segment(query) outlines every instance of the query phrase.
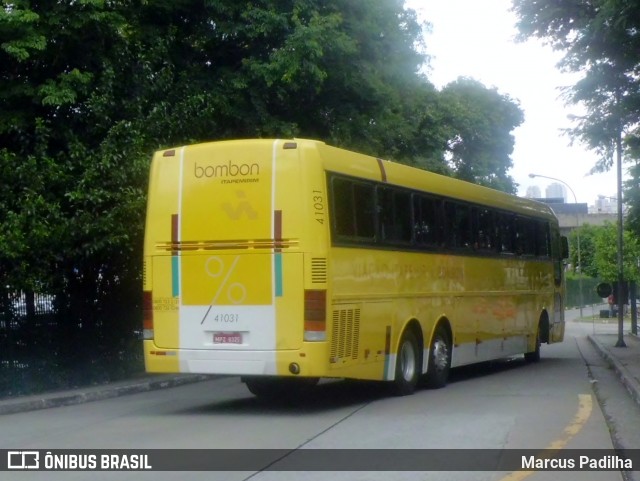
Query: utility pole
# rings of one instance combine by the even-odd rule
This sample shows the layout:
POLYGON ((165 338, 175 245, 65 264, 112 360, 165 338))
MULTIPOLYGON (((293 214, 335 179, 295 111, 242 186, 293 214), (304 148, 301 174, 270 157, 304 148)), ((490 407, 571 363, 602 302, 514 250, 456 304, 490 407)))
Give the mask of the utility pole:
MULTIPOLYGON (((618 120, 619 124, 616 138, 617 172, 617 208, 618 234, 617 245, 617 289, 618 319, 618 339, 614 347, 627 347, 624 338, 624 313, 623 284, 624 280, 623 259, 623 224, 622 205, 623 201, 622 196, 622 129, 620 115, 618 115, 618 120)), ((616 103, 619 110, 619 94, 616 92, 616 103)))

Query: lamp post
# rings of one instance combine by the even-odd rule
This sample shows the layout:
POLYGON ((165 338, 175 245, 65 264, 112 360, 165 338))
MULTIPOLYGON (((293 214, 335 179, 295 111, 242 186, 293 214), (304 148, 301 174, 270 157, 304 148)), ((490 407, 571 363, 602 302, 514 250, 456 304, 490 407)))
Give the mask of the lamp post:
MULTIPOLYGON (((627 347, 624 338, 623 328, 624 316, 623 283, 624 276, 623 271, 623 215, 622 206, 623 202, 622 193, 622 127, 619 123, 617 131, 616 144, 617 198, 617 218, 618 222, 617 235, 617 257, 618 283, 617 288, 618 318, 618 338, 615 347, 627 347)), ((616 92, 616 105, 619 105, 619 94, 616 92)), ((618 118, 619 122, 622 119, 618 118)))
MULTIPOLYGON (((584 303, 583 300, 582 277, 581 254, 580 231, 579 233, 580 225, 579 217, 579 213, 576 209, 576 225, 577 247, 577 252, 579 271, 579 289, 580 317, 584 316, 583 315, 583 307, 584 303)), ((559 182, 567 187, 572 194, 574 198, 574 202, 577 208, 577 197, 575 193, 568 183, 560 179, 544 175, 531 173, 529 175, 530 178, 537 178, 535 177, 544 178, 559 182)))

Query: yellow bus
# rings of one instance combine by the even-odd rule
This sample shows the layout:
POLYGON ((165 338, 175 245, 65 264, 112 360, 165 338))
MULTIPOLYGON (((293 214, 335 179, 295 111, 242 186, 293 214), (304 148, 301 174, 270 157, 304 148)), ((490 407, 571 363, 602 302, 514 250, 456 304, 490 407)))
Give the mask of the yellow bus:
POLYGON ((157 151, 151 166, 144 249, 144 353, 147 372, 240 375, 254 395, 281 395, 325 377, 387 381, 399 395, 411 394, 420 383, 439 388, 446 384, 450 368, 523 354, 528 361, 539 360, 541 343, 560 342, 564 337, 563 260, 567 254, 566 238, 560 236, 557 220, 547 205, 408 166, 336 148, 317 140, 255 140, 218 141, 157 151))

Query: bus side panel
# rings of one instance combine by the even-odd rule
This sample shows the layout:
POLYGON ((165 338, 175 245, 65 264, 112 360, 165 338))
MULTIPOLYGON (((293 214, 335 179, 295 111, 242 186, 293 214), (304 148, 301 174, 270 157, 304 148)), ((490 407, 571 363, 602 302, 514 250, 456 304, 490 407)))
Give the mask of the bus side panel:
POLYGON ((398 287, 397 271, 387 262, 388 253, 364 249, 334 248, 330 259, 333 299, 330 315, 330 370, 334 376, 376 380, 392 379, 395 356, 395 347, 398 337, 396 304, 395 300, 398 287))
POLYGON ((346 303, 336 303, 332 305, 330 313, 331 323, 329 338, 329 376, 375 380, 382 380, 386 378, 386 370, 394 354, 390 352, 392 341, 393 303, 386 301, 373 301, 346 303))

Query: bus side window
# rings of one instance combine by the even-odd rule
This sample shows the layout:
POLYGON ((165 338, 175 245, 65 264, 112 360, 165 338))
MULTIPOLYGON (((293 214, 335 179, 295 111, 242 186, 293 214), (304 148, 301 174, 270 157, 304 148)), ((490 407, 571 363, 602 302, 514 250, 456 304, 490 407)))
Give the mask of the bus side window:
POLYGON ((467 248, 472 247, 471 230, 471 223, 470 208, 468 205, 452 202, 444 202, 444 221, 446 225, 447 246, 454 249, 467 248))
POLYGON ((516 228, 515 233, 515 243, 516 245, 515 250, 518 255, 523 255, 536 256, 536 236, 535 231, 536 229, 535 220, 523 217, 515 217, 515 224, 516 228))
POLYGON ((352 182, 348 180, 339 178, 334 178, 332 182, 332 191, 333 217, 335 229, 335 234, 338 236, 351 237, 355 236, 356 231, 355 226, 354 200, 353 197, 352 182))
POLYGON ((338 177, 334 177, 332 181, 332 196, 334 227, 336 236, 346 238, 352 241, 373 242, 375 238, 375 201, 374 197, 375 189, 373 184, 338 177))
POLYGON ((503 213, 496 214, 498 219, 496 223, 497 233, 499 241, 497 245, 497 251, 501 253, 515 253, 514 237, 515 225, 515 217, 511 215, 503 213))
POLYGON ((375 236, 375 193, 373 185, 362 183, 353 183, 355 218, 355 235, 360 238, 373 240, 375 236))
POLYGON ((473 232, 473 245, 475 250, 482 251, 495 251, 496 240, 495 235, 496 229, 494 219, 494 213, 490 210, 484 207, 472 208, 473 232))
POLYGON ((414 223, 413 227, 414 233, 414 238, 417 245, 423 247, 433 247, 438 246, 440 239, 440 233, 443 225, 439 224, 438 213, 438 202, 432 198, 415 194, 413 197, 414 223))
POLYGON ((397 229, 399 235, 397 240, 404 242, 411 242, 412 238, 412 222, 411 199, 410 193, 401 191, 395 194, 395 213, 397 229))
POLYGON ((541 221, 536 221, 536 247, 538 256, 548 258, 550 255, 550 234, 549 223, 541 221))
POLYGON ((379 221, 380 227, 380 235, 382 242, 393 244, 396 243, 407 243, 411 242, 412 236, 411 226, 412 222, 411 217, 411 198, 409 193, 398 189, 383 187, 378 187, 378 197, 379 221))

